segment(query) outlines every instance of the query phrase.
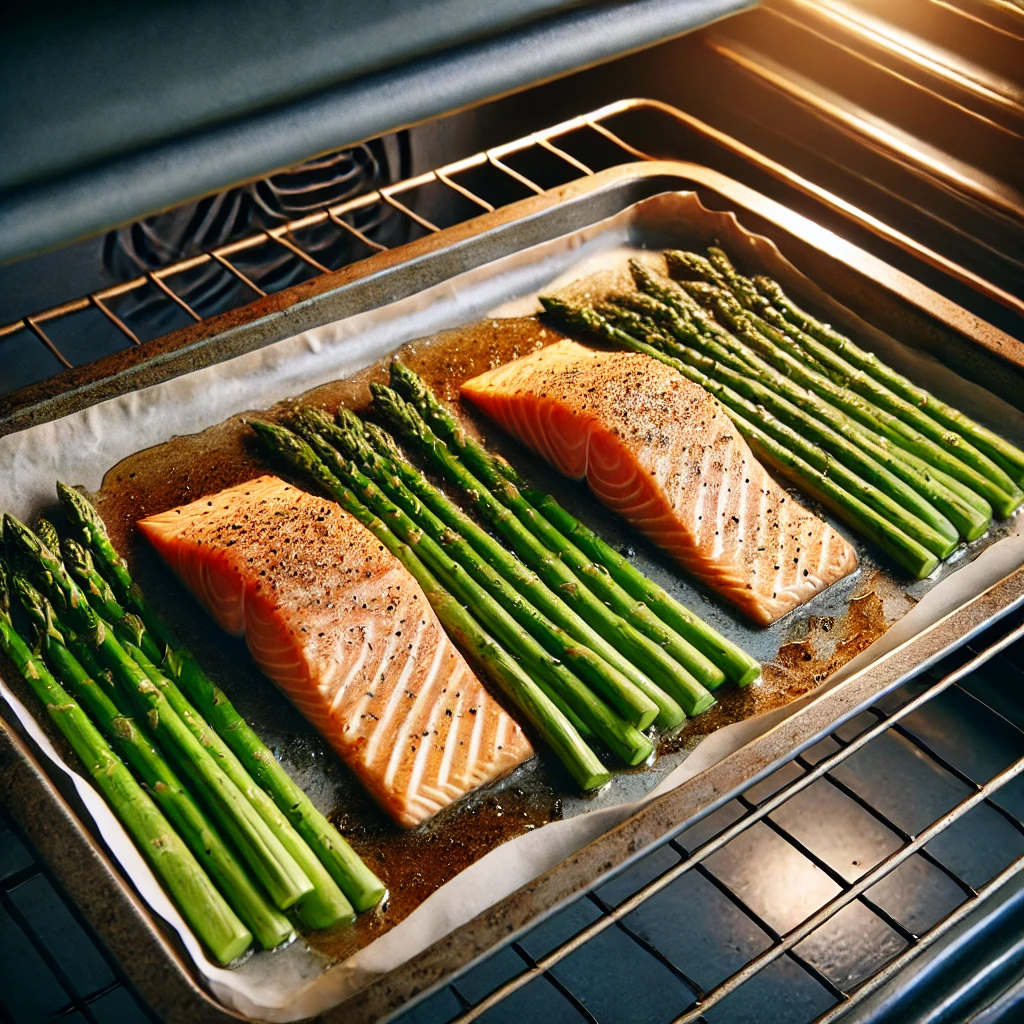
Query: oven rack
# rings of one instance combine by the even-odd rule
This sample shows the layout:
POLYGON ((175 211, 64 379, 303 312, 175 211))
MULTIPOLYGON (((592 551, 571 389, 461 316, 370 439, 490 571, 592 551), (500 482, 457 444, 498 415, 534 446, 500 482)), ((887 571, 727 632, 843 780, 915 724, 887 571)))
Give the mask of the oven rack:
POLYGON ((668 151, 685 160, 708 148, 813 204, 820 220, 832 219, 913 262, 917 271, 936 273, 961 303, 967 294, 989 304, 975 311, 985 315, 998 307, 1024 317, 1024 303, 968 269, 867 214, 746 145, 664 102, 646 99, 621 100, 420 175, 375 190, 125 281, 25 316, 0 327, 0 433, 6 433, 60 413, 37 411, 62 396, 83 391, 117 375, 122 366, 136 366, 192 344, 198 327, 210 321, 229 322, 232 313, 288 287, 331 274, 390 248, 380 238, 399 238, 403 244, 618 165, 663 157, 668 151), (189 284, 197 273, 220 273, 219 299, 212 305, 189 304, 189 284), (156 322, 172 329, 152 331, 156 322))
MULTIPOLYGON (((752 1020, 833 1022, 867 1001, 900 972, 935 949, 987 901, 1021 887, 1024 864, 1024 712, 1013 696, 1024 682, 1024 615, 1017 611, 827 736, 728 804, 651 850, 635 863, 396 1018, 402 1024, 536 1019, 605 1022, 631 1020, 685 1024, 752 1020), (885 772, 898 764, 917 765, 909 800, 897 793, 905 778, 885 778, 885 772), (815 804, 843 838, 836 844, 812 825, 815 804), (805 885, 804 914, 785 920, 792 903, 798 878, 805 885), (766 865, 744 865, 744 854, 759 848, 773 851, 766 865), (616 962, 613 983, 603 983, 601 965, 616 962), (936 817, 921 818, 921 804, 942 806, 936 817), (636 991, 615 991, 625 976, 636 979, 636 991), (781 989, 789 994, 786 1003, 772 1004, 781 989), (743 1005, 761 1007, 745 1015, 743 1005)), ((994 960, 1001 951, 988 944, 987 955, 994 960)), ((954 984, 939 972, 935 985, 954 984)), ((889 1020, 904 1020, 902 1005, 889 1020)), ((961 1000, 983 998, 971 989, 961 1000)))
MULTIPOLYGON (((154 341, 136 321, 135 311, 144 303, 150 319, 161 320, 161 312, 153 313, 154 303, 164 303, 163 319, 171 310, 181 313, 180 325, 196 324, 269 295, 261 270, 273 266, 275 278, 289 285, 334 271, 389 248, 378 237, 381 232, 361 230, 359 223, 386 214, 403 222, 402 242, 434 233, 500 207, 614 165, 645 158, 602 123, 633 107, 634 102, 626 100, 414 177, 381 188, 111 286, 31 314, 0 327, 0 354, 31 365, 32 384, 83 364, 70 345, 62 345, 59 336, 77 317, 90 319, 73 330, 76 338, 91 330, 98 336, 87 351, 107 355, 154 341), (187 276, 218 265, 236 287, 229 294, 230 302, 208 310, 191 306, 185 297, 187 276), (335 232, 337 258, 325 264, 308 250, 323 248, 323 231, 335 232), (446 207, 444 223, 435 224, 416 209, 429 197, 433 205, 446 207), (48 355, 49 372, 35 370, 48 355), (23 354, 13 352, 16 346, 30 349, 23 354), (317 246, 307 241, 316 232, 317 246)), ((3 404, 17 401, 18 381, 13 380, 3 404)))

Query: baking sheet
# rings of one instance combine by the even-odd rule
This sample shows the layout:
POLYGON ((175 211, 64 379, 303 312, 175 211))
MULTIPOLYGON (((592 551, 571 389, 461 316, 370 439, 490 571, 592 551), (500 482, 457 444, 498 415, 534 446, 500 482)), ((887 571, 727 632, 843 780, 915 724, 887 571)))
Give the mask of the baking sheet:
MULTIPOLYGON (((324 382, 348 376, 407 341, 473 320, 533 312, 538 291, 555 290, 589 274, 603 274, 592 285, 603 288, 641 246, 692 246, 720 240, 740 264, 776 275, 798 300, 848 329, 909 375, 1020 443, 1024 443, 1024 415, 987 393, 962 381, 935 361, 878 334, 826 298, 782 260, 769 241, 745 234, 733 216, 705 211, 692 193, 655 197, 601 223, 468 272, 434 288, 221 364, 0 440, 0 458, 8 468, 7 508, 24 518, 51 502, 55 477, 98 490, 104 471, 133 451, 215 424, 234 413, 265 406, 324 382)), ((227 972, 210 965, 121 828, 92 787, 66 768, 38 725, 5 684, 0 693, 55 766, 70 778, 107 844, 152 908, 175 929, 210 990, 227 1005, 249 1016, 285 1021, 309 1016, 335 1004, 379 972, 393 968, 629 815, 638 803, 683 782, 797 708, 798 703, 717 731, 692 750, 682 749, 660 759, 652 771, 622 775, 596 799, 566 798, 566 817, 500 846, 432 895, 402 923, 344 963, 328 967, 300 941, 285 951, 254 956, 239 968, 227 972)), ((857 656, 862 665, 1024 563, 1024 541, 1015 522, 1001 525, 997 544, 989 539, 966 548, 944 577, 890 589, 888 619, 918 605, 878 642, 857 656)), ((777 659, 780 646, 804 644, 813 619, 842 614, 865 580, 870 561, 861 574, 817 597, 807 614, 792 616, 766 631, 744 630, 743 644, 761 659, 777 659)), ((664 564, 653 574, 726 632, 737 633, 731 612, 690 592, 664 564)), ((579 511, 586 513, 584 496, 577 495, 579 511)))

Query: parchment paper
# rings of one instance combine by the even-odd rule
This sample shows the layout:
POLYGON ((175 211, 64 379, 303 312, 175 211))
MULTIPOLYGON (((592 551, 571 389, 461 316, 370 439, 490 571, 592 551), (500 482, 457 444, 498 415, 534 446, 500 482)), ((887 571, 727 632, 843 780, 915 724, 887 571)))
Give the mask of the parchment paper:
MULTIPOLYGON (((621 278, 625 257, 642 253, 636 241, 686 247, 720 241, 743 270, 766 272, 777 278, 798 301, 832 321, 912 378, 1019 444, 1024 444, 1024 415, 989 393, 962 380, 933 359, 884 336, 832 301, 782 258, 769 240, 745 233, 733 215, 707 212, 690 192, 650 198, 605 221, 469 271, 428 290, 219 364, 0 440, 0 464, 5 465, 5 506, 24 519, 52 501, 55 478, 97 489, 107 469, 132 452, 217 423, 234 413, 265 407, 327 381, 347 376, 410 340, 481 318, 526 314, 539 309, 535 297, 596 273, 605 286, 621 278)), ((270 1021, 291 1021, 314 1015, 336 1004, 378 974, 394 968, 630 815, 641 804, 622 803, 546 825, 499 846, 433 894, 403 922, 344 963, 327 968, 299 942, 285 951, 258 954, 240 969, 222 970, 209 962, 121 826, 92 786, 65 765, 29 712, 1 680, 0 695, 39 747, 42 756, 74 786, 97 831, 150 907, 176 932, 205 984, 225 1005, 244 1015, 270 1021)), ((1024 538, 1018 521, 970 562, 935 585, 921 584, 922 600, 886 634, 822 685, 829 688, 988 588, 1024 562, 1024 538)), ((646 796, 647 800, 674 788, 789 715, 821 692, 821 688, 785 707, 724 728, 708 737, 646 796)))

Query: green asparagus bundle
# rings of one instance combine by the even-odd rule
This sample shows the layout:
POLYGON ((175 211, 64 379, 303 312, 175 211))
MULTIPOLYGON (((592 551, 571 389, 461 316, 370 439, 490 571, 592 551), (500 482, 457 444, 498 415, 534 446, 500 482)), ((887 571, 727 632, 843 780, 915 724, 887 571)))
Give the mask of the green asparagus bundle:
POLYGON ((562 322, 671 364, 718 398, 746 438, 763 458, 854 525, 915 576, 927 574, 935 560, 948 557, 960 539, 975 540, 989 527, 993 510, 1007 516, 1024 501, 1018 479, 1024 466, 1024 452, 911 383, 850 340, 796 307, 777 284, 766 278, 749 279, 738 273, 724 252, 712 246, 707 256, 673 251, 665 254, 671 273, 685 279, 677 283, 653 274, 641 261, 630 261, 637 292, 614 296, 594 311, 551 301, 549 309, 562 322))
POLYGON ((162 692, 169 705, 181 718, 199 741, 251 805, 312 885, 312 889, 296 905, 299 919, 310 928, 319 929, 351 922, 355 917, 353 907, 332 877, 267 793, 254 782, 241 763, 226 746, 221 738, 199 715, 172 680, 150 661, 139 647, 129 644, 125 649, 148 680, 162 692))
POLYGON ((228 964, 249 949, 253 936, 230 907, 170 823, 115 753, 85 712, 53 676, 42 657, 32 650, 12 624, 7 567, 0 563, 0 646, 21 674, 82 763, 85 770, 118 817, 192 929, 217 963, 228 964))
POLYGON ((565 715, 540 686, 437 579, 420 558, 413 546, 400 540, 390 527, 337 478, 307 443, 291 431, 276 425, 252 421, 251 425, 270 454, 279 459, 292 471, 313 483, 372 532, 387 549, 399 559, 420 585, 441 623, 463 649, 520 712, 565 766, 584 791, 598 788, 608 781, 610 774, 565 715))
MULTIPOLYGON (((177 640, 150 606, 111 543, 102 519, 90 503, 76 491, 58 482, 57 489, 66 518, 75 527, 93 562, 100 564, 99 579, 116 589, 124 606, 137 615, 164 656, 158 667, 177 683, 194 707, 214 728, 216 734, 259 786, 269 794, 276 806, 309 847, 356 910, 365 911, 380 902, 387 889, 295 783, 217 685, 211 681, 194 657, 177 640)), ((151 654, 145 642, 140 645, 148 658, 151 654)), ((106 610, 116 613, 108 601, 106 610)))
POLYGON ((789 309, 791 318, 800 320, 818 334, 817 338, 782 315, 773 319, 784 328, 780 330, 750 310, 765 310, 769 304, 752 282, 735 273, 724 252, 713 250, 718 266, 730 268, 725 274, 716 268, 712 275, 690 254, 666 253, 670 267, 681 267, 721 287, 728 297, 713 297, 715 312, 776 366, 819 394, 834 401, 860 421, 887 434, 894 442, 922 456, 987 499, 1002 517, 1011 514, 1024 500, 1024 494, 1015 480, 1024 465, 1023 452, 909 382, 845 338, 802 313, 780 291, 768 287, 789 309), (968 437, 982 442, 978 448, 968 437), (811 359, 821 370, 809 366, 811 359))
POLYGON ((272 948, 290 940, 296 934, 288 918, 275 909, 250 878, 244 866, 170 767, 143 726, 122 713, 105 687, 114 688, 87 650, 59 632, 59 621, 50 603, 25 579, 16 577, 13 584, 24 608, 35 626, 43 655, 56 678, 73 694, 140 780, 234 910, 264 948, 272 948), (78 646, 82 661, 67 647, 78 646))
POLYGON ((557 589, 578 613, 676 700, 688 714, 697 714, 714 702, 714 697, 688 670, 661 647, 597 597, 561 557, 543 544, 485 484, 472 474, 431 429, 413 406, 406 402, 393 389, 377 384, 370 384, 376 407, 392 426, 448 480, 461 488, 483 517, 509 541, 517 555, 537 572, 550 587, 557 589))

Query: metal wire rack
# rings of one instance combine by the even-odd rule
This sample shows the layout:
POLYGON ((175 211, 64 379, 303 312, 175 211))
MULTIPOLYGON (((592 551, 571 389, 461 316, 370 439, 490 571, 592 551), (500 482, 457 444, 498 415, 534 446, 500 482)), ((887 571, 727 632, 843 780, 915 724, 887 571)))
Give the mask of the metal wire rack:
POLYGON ((103 377, 109 358, 136 348, 144 360, 147 344, 159 340, 162 352, 173 346, 174 333, 261 299, 282 289, 339 270, 381 252, 616 165, 648 159, 688 147, 707 156, 707 147, 749 167, 757 167, 762 188, 770 179, 814 202, 818 219, 840 218, 846 230, 854 226, 913 259, 917 273, 924 268, 940 272, 945 289, 955 283, 1011 309, 1024 312, 1019 300, 932 249, 882 223, 747 146, 679 110, 656 100, 624 99, 442 167, 276 225, 205 252, 0 326, 0 416, 45 394, 59 393, 103 377), (60 375, 75 369, 75 377, 65 382, 60 375), (203 278, 210 287, 196 289, 196 279, 203 278))
POLYGON ((752 1020, 833 1021, 918 957, 1024 869, 1024 733, 1017 705, 993 710, 1008 683, 1024 682, 1024 617, 1019 613, 905 685, 718 811, 649 852, 635 864, 430 997, 400 1022, 547 1020, 705 1022, 752 1020))
POLYGON ((381 188, 120 283, 23 317, 0 328, 0 394, 7 394, 122 349, 143 345, 171 329, 195 323, 265 296, 276 287, 328 273, 388 248, 376 233, 360 229, 378 207, 405 221, 406 231, 393 232, 404 241, 438 231, 517 200, 617 164, 644 158, 644 154, 616 135, 605 123, 635 106, 635 101, 623 101, 398 183, 381 188), (187 300, 190 277, 219 265, 225 280, 221 303, 200 309, 187 300), (436 224, 419 210, 423 208, 438 211, 436 224), (262 271, 273 267, 272 279, 262 271))

